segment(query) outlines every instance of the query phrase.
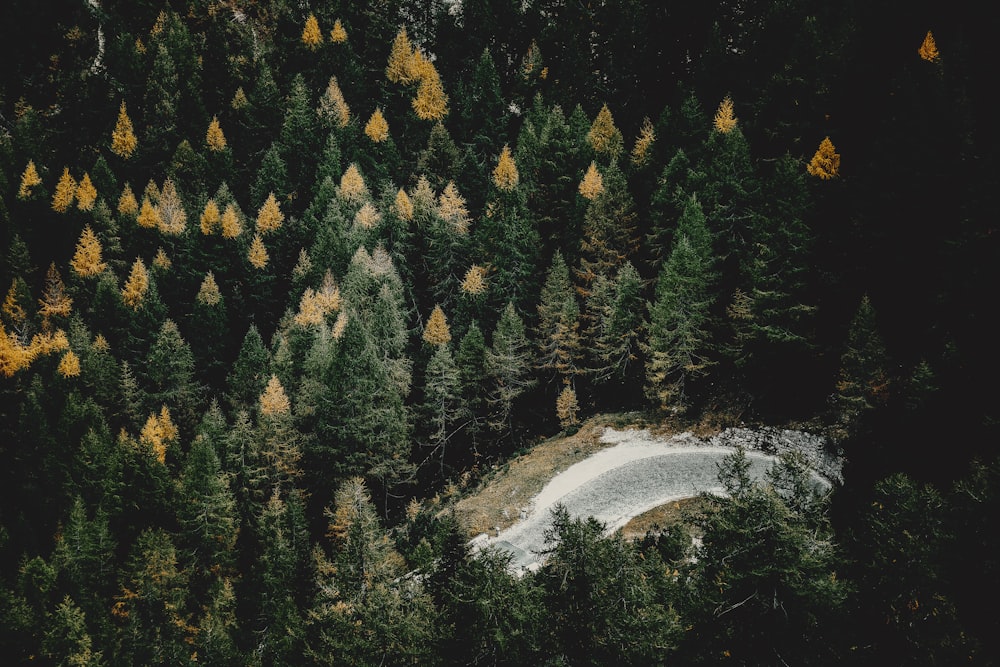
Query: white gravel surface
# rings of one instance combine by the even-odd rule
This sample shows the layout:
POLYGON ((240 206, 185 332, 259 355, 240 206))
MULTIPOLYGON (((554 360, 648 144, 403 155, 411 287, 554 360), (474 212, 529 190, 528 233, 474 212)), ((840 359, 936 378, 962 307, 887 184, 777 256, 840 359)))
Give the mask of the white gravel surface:
POLYGON ((719 464, 739 446, 743 446, 751 463, 751 475, 760 479, 782 451, 795 450, 801 451, 815 471, 815 483, 826 488, 841 480, 841 460, 827 452, 824 439, 807 433, 775 429, 729 429, 706 440, 684 433, 663 440, 644 430, 618 430, 607 428, 601 441, 618 444, 600 451, 555 476, 522 512, 523 519, 496 535, 481 535, 473 541, 475 548, 495 547, 513 553, 511 567, 518 572, 538 568, 545 545, 544 534, 551 524, 551 509, 557 504, 563 504, 571 517, 593 517, 605 524, 609 533, 625 525, 634 517, 657 506, 704 492, 721 493, 722 489, 717 476, 719 464))

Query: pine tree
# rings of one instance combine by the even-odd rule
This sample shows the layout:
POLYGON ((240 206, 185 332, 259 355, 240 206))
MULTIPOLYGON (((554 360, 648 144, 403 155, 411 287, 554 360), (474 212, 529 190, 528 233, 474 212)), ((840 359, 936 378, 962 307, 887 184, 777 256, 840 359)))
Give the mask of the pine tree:
POLYGON ((86 613, 67 594, 52 613, 42 641, 42 655, 51 660, 54 664, 84 667, 98 667, 104 663, 102 651, 94 650, 94 643, 87 629, 86 613))
POLYGON ((556 413, 562 428, 567 429, 579 423, 578 414, 579 407, 575 390, 570 385, 566 384, 558 396, 556 402, 556 413))
POLYGON ((263 393, 259 396, 259 406, 260 414, 268 417, 273 416, 286 415, 290 414, 291 409, 290 402, 278 377, 272 374, 263 393))
POLYGON ((496 430, 511 430, 513 425, 513 409, 518 398, 534 384, 530 374, 531 355, 523 321, 516 311, 512 302, 508 303, 501 315, 493 335, 493 343, 486 353, 486 365, 492 387, 489 393, 489 401, 493 411, 489 424, 496 430))
POLYGON ((591 162, 590 166, 587 171, 582 181, 580 182, 578 190, 581 196, 588 200, 593 200, 604 191, 603 180, 601 173, 598 170, 595 162, 591 162))
POLYGON ((615 125, 611 113, 606 104, 604 104, 596 117, 587 134, 587 141, 596 153, 603 155, 612 160, 616 159, 623 149, 623 137, 620 131, 615 125))
POLYGON ((919 56, 924 60, 930 62, 937 62, 941 58, 932 33, 929 29, 918 51, 919 56))
POLYGON ((451 335, 445 314, 439 305, 436 305, 427 321, 422 338, 428 344, 434 346, 446 346, 451 340, 451 335))
POLYGON ((162 216, 159 207, 153 204, 148 197, 144 197, 136 221, 139 226, 148 229, 156 229, 162 226, 162 216))
POLYGON ((653 124, 648 117, 645 117, 639 133, 636 139, 630 156, 632 164, 637 167, 643 167, 649 162, 651 155, 651 151, 656 138, 653 124))
POLYGON ((393 42, 386 69, 386 77, 390 82, 408 85, 414 81, 411 75, 410 64, 414 53, 414 49, 410 41, 405 26, 400 28, 393 42))
POLYGON ((137 257, 132 267, 128 278, 121 292, 123 301, 128 306, 136 311, 141 305, 149 287, 149 276, 144 264, 141 259, 137 257))
POLYGON ((365 134, 369 139, 375 143, 381 143, 385 141, 389 138, 389 128, 380 108, 376 108, 367 122, 364 129, 365 134))
POLYGON ((127 113, 124 99, 121 103, 116 126, 112 134, 111 151, 124 159, 130 158, 136 149, 138 142, 133 130, 132 123, 127 113))
POLYGON ((338 190, 338 197, 348 202, 361 202, 369 197, 369 193, 362 176, 355 163, 351 163, 342 176, 338 190))
POLYGON ((221 302, 222 298, 217 282, 215 280, 213 272, 209 271, 205 275, 198 292, 196 296, 196 301, 201 304, 207 306, 216 306, 221 302))
POLYGON ((393 212, 402 220, 408 222, 412 220, 414 215, 414 207, 410 198, 404 190, 400 188, 397 193, 394 201, 393 212))
POLYGON ((453 181, 449 181, 438 199, 438 213, 443 220, 450 224, 454 231, 463 235, 468 233, 471 221, 464 197, 462 197, 453 181))
POLYGON ((318 22, 314 14, 310 13, 306 20, 301 36, 302 43, 310 50, 314 51, 319 47, 323 40, 323 36, 318 24, 318 22))
POLYGON ((263 270, 267 265, 269 261, 269 256, 266 247, 265 247, 260 233, 256 233, 252 241, 248 253, 248 259, 252 266, 259 270, 263 270))
POLYGON ((78 185, 75 193, 78 209, 82 211, 88 211, 92 210, 98 194, 90 178, 89 173, 85 173, 78 185))
POLYGON ((227 239, 233 239, 239 236, 242 231, 242 225, 240 221, 241 215, 235 203, 231 203, 227 204, 220 221, 222 236, 227 239))
POLYGON ((538 341, 539 351, 535 365, 541 370, 551 372, 550 380, 558 376, 569 382, 581 371, 582 345, 580 334, 580 312, 574 288, 570 280, 570 272, 560 251, 556 250, 542 290, 538 307, 538 341))
POLYGON ((126 182, 118 201, 117 210, 121 215, 135 215, 139 210, 139 206, 135 196, 129 184, 126 182))
POLYGON ((437 345, 425 371, 423 413, 426 420, 427 444, 431 449, 430 457, 437 454, 442 472, 446 461, 448 445, 460 421, 466 418, 466 405, 460 390, 460 375, 447 341, 437 345))
POLYGON ((171 319, 165 319, 146 356, 144 371, 151 401, 169 406, 183 433, 188 436, 192 433, 202 413, 201 398, 203 388, 196 382, 194 357, 190 346, 182 337, 176 324, 171 319))
POLYGON ((505 145, 501 152, 496 166, 493 171, 493 181, 496 187, 501 191, 508 192, 513 190, 517 187, 519 179, 518 171, 511 154, 509 145, 505 145))
POLYGON ((333 27, 330 33, 330 42, 336 44, 342 44, 346 42, 348 37, 340 19, 336 19, 333 27))
POLYGON ((448 97, 445 93, 438 73, 431 62, 426 62, 421 71, 420 82, 416 95, 412 101, 412 107, 420 120, 439 121, 449 114, 448 103, 448 97))
POLYGON ((71 267, 76 274, 85 277, 97 276, 107 268, 107 264, 103 262, 101 257, 102 249, 100 242, 89 225, 86 225, 77 244, 74 256, 71 262, 71 267))
POLYGON ((212 120, 208 128, 206 135, 206 144, 211 152, 219 152, 224 151, 227 145, 226 139, 218 120, 217 116, 213 116, 212 120))
POLYGON ((199 220, 200 229, 202 234, 207 236, 215 233, 215 228, 221 224, 221 213, 217 204, 214 198, 210 198, 206 203, 199 220))
POLYGON ((227 378, 226 384, 225 401, 233 413, 257 407, 259 398, 265 390, 270 376, 270 356, 257 327, 251 324, 244 336, 240 350, 227 378))
POLYGON ((625 384, 641 367, 640 357, 641 345, 645 340, 646 323, 643 314, 644 303, 641 277, 630 262, 625 262, 613 281, 603 280, 605 287, 596 285, 587 306, 594 327, 588 333, 593 361, 592 369, 595 383, 614 381, 625 384), (601 295, 602 289, 607 289, 607 295, 601 295))
POLYGON ((340 128, 345 128, 350 120, 350 110, 344 98, 336 77, 332 76, 324 93, 321 97, 317 113, 320 118, 333 127, 340 128))
POLYGON ((271 192, 264 203, 259 209, 256 221, 256 231, 261 235, 266 235, 281 228, 284 219, 284 215, 281 211, 273 192, 271 192))
POLYGON ((41 184, 42 180, 37 171, 34 163, 30 159, 22 174, 20 184, 18 191, 18 198, 28 200, 32 194, 32 189, 36 186, 41 184))
POLYGON ((738 122, 735 116, 732 99, 727 95, 722 101, 715 115, 713 122, 715 130, 723 134, 727 134, 733 131, 736 127, 738 122))
POLYGON ((80 375, 81 369, 79 357, 71 350, 67 350, 62 356, 57 368, 57 372, 64 378, 77 377, 80 375))
POLYGON ((887 401, 890 382, 887 367, 887 355, 885 346, 878 329, 876 313, 867 294, 862 299, 849 327, 846 348, 841 357, 836 390, 832 400, 840 423, 849 430, 856 428, 863 416, 887 401))
POLYGON ((63 318, 68 317, 71 311, 73 300, 69 295, 54 262, 52 262, 47 272, 42 297, 39 301, 39 308, 38 313, 43 317, 43 328, 48 331, 51 317, 63 318))
POLYGON ((76 195, 77 183, 70 174, 68 167, 66 167, 60 179, 53 194, 52 205, 52 209, 60 213, 65 213, 71 206, 76 195))
POLYGON ((160 214, 159 230, 163 233, 170 236, 178 236, 183 233, 186 228, 187 215, 179 193, 172 179, 167 177, 164 182, 157 207, 160 214))
POLYGON ((823 180, 829 180, 839 175, 840 159, 840 154, 835 152, 835 148, 828 136, 820 143, 819 147, 807 166, 808 173, 823 180))
POLYGON ((590 285, 597 275, 603 275, 609 278, 615 274, 626 260, 633 255, 638 245, 635 226, 637 216, 634 201, 629 191, 625 176, 617 166, 612 165, 605 172, 603 182, 604 190, 588 204, 584 217, 583 236, 580 245, 580 257, 577 275, 580 293, 586 298, 590 285))
POLYGON ((179 544, 188 562, 192 564, 195 575, 203 580, 214 578, 220 570, 227 571, 234 565, 234 554, 239 526, 236 515, 236 503, 230 488, 229 479, 223 468, 212 441, 204 437, 195 437, 187 456, 178 487, 177 519, 180 526, 179 544))

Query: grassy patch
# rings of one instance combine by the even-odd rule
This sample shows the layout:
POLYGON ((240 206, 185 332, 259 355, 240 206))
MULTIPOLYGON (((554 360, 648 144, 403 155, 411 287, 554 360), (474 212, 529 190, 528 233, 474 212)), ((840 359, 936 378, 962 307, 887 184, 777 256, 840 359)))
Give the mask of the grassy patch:
POLYGON ((635 517, 619 530, 620 534, 626 539, 630 540, 641 539, 651 530, 658 528, 665 528, 677 523, 685 523, 686 516, 693 511, 697 511, 704 502, 701 498, 694 497, 670 502, 651 509, 644 513, 635 517))

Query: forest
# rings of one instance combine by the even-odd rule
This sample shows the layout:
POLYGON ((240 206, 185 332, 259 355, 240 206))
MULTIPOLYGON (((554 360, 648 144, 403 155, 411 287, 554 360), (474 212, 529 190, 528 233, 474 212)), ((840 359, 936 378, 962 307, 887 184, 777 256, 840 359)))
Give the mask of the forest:
POLYGON ((10 665, 993 665, 1000 655, 1000 550, 994 518, 1000 514, 998 351, 990 319, 1000 274, 998 135, 993 106, 996 24, 980 9, 925 1, 713 0, 682 3, 627 0, 9 0, 0 10, 0 656, 10 665), (450 508, 508 461, 598 415, 629 415, 667 429, 781 426, 822 434, 845 459, 844 484, 824 496, 811 488, 803 459, 785 455, 764 481, 754 481, 739 450, 718 471, 726 496, 706 496, 678 521, 630 541, 556 508, 544 566, 517 577, 501 551, 474 552, 450 508))

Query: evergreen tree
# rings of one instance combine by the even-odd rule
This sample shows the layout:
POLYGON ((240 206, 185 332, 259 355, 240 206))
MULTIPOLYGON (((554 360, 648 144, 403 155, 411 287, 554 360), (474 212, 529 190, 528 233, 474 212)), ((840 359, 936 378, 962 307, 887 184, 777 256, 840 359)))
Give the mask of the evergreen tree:
POLYGON ((862 417, 887 400, 890 380, 887 368, 887 353, 879 331, 874 308, 867 294, 862 297, 858 308, 849 326, 845 350, 842 354, 835 392, 832 399, 838 421, 846 429, 853 431, 859 427, 862 417))
POLYGON ((618 385, 627 387, 642 367, 641 346, 645 338, 647 324, 643 316, 642 279, 631 263, 626 261, 612 282, 603 278, 596 282, 587 306, 593 325, 587 336, 593 361, 591 369, 596 383, 613 382, 618 385))
POLYGON ((436 346, 426 369, 423 388, 424 398, 421 411, 425 420, 422 430, 426 432, 426 445, 431 449, 428 458, 435 457, 439 460, 442 475, 449 452, 447 447, 467 419, 467 410, 460 386, 460 375, 449 345, 445 342, 436 346))
POLYGON ((493 335, 492 344, 486 353, 486 367, 492 387, 488 394, 491 407, 490 425, 496 430, 501 430, 510 433, 513 428, 514 407, 518 398, 534 384, 530 374, 531 355, 523 321, 515 309, 513 303, 509 302, 501 314, 493 335))
POLYGON ((538 308, 538 329, 537 342, 539 349, 535 364, 540 370, 547 371, 549 383, 558 376, 570 383, 582 370, 582 346, 580 326, 580 311, 574 288, 570 280, 569 270, 560 252, 556 251, 541 293, 541 298, 538 308))
POLYGON ((177 517, 181 529, 179 543, 187 562, 191 564, 193 577, 202 584, 219 572, 227 572, 235 565, 234 552, 238 529, 235 501, 230 489, 228 477, 223 470, 213 443, 207 438, 199 436, 195 438, 188 453, 179 484, 177 517))

